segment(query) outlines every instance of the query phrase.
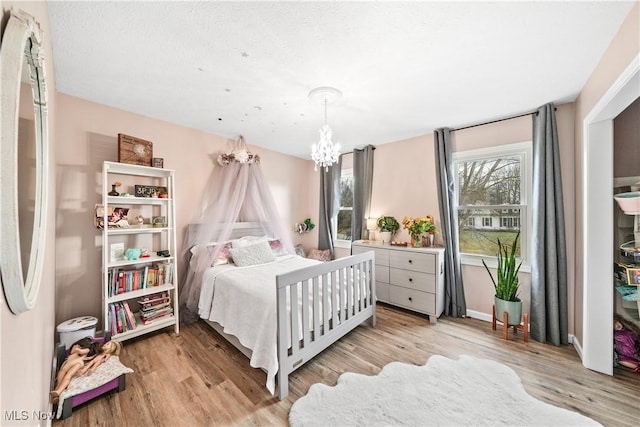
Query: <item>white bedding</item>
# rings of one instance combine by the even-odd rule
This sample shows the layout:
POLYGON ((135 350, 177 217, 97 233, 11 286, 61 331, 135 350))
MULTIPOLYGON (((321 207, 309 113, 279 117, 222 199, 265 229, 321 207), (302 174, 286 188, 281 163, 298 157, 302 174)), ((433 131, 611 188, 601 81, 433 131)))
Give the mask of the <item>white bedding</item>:
POLYGON ((236 336, 242 345, 252 350, 250 366, 267 370, 267 388, 273 395, 275 391, 275 376, 278 370, 277 349, 276 290, 275 276, 279 274, 318 264, 318 261, 291 255, 279 257, 273 262, 253 266, 239 267, 232 265, 223 265, 211 268, 204 274, 199 303, 199 317, 216 322, 222 326, 225 333, 236 336))

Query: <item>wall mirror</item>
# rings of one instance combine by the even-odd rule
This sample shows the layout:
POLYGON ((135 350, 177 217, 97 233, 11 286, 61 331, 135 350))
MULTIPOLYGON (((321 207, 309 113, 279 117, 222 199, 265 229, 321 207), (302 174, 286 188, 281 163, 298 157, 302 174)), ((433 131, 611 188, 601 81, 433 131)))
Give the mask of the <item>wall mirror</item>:
POLYGON ((34 18, 22 11, 12 10, 0 46, 0 90, 1 96, 0 115, 0 276, 6 300, 12 312, 18 314, 33 308, 41 284, 45 249, 48 196, 48 187, 45 181, 48 176, 48 143, 47 100, 44 61, 42 55, 42 31, 34 18))

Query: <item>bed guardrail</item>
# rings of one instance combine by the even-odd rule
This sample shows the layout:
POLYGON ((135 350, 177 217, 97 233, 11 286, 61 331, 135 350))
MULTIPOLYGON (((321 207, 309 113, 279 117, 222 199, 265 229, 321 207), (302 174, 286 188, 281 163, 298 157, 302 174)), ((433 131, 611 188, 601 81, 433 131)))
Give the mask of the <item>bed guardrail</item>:
POLYGON ((375 287, 374 252, 370 251, 279 275, 276 277, 277 295, 277 330, 278 366, 277 382, 280 400, 288 396, 288 375, 350 331, 369 318, 375 327, 375 287))

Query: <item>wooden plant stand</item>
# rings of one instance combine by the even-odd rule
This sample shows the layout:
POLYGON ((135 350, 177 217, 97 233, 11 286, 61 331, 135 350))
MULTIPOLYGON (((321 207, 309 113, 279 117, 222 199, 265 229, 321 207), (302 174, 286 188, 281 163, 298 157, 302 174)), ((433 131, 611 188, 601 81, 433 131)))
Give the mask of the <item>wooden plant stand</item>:
MULTIPOLYGON (((512 326, 514 334, 517 334, 517 330, 520 329, 523 331, 523 336, 524 342, 528 342, 528 314, 524 312, 523 316, 524 324, 514 325, 512 326)), ((504 311, 502 320, 503 330, 503 339, 508 341, 508 331, 509 327, 508 322, 508 313, 504 311)), ((495 305, 493 305, 492 325, 492 329, 496 330, 497 321, 496 310, 495 305)))

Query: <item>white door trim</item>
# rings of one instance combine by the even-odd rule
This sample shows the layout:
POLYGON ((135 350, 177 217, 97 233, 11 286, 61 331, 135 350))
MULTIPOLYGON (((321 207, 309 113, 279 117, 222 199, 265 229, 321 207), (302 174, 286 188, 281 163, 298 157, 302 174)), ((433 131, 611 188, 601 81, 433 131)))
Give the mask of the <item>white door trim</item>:
POLYGON ((614 292, 612 283, 613 271, 613 119, 640 96, 640 54, 629 65, 596 104, 583 121, 583 150, 582 155, 583 169, 582 180, 583 184, 582 227, 583 245, 582 249, 583 261, 583 365, 590 369, 607 374, 613 375, 613 328, 612 328, 614 292))

